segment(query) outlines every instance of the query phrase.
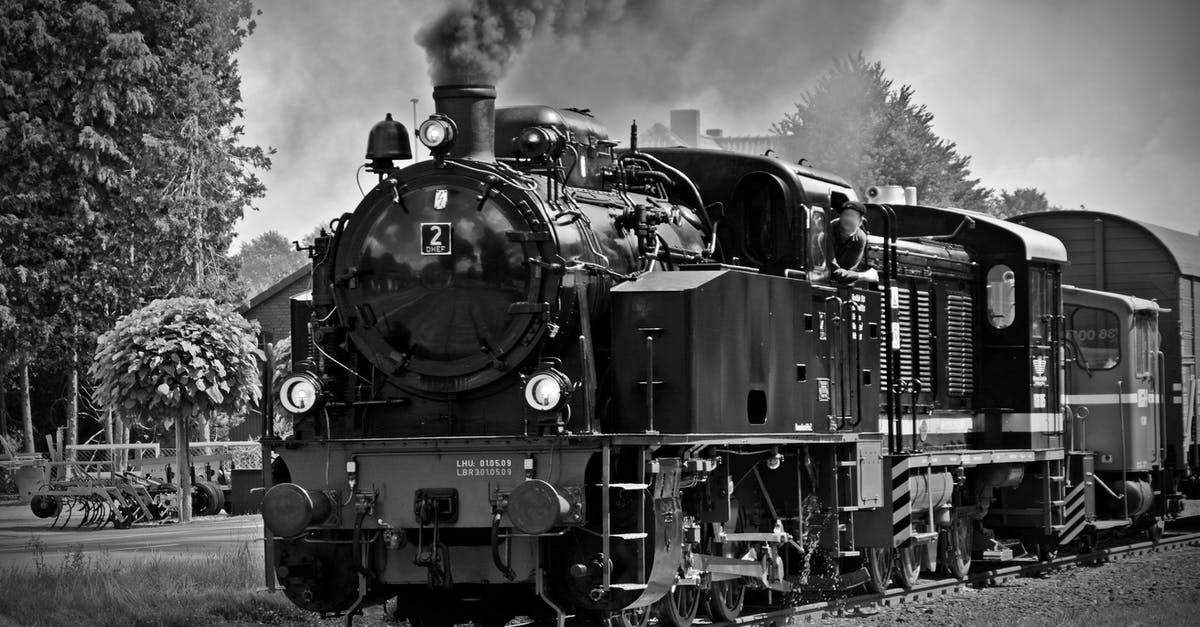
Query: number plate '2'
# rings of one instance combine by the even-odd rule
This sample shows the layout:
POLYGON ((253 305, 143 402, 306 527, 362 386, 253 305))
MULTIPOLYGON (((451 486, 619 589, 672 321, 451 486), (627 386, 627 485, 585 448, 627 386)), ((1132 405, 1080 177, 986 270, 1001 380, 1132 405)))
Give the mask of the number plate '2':
POLYGON ((451 223, 421 223, 421 255, 451 255, 451 223))

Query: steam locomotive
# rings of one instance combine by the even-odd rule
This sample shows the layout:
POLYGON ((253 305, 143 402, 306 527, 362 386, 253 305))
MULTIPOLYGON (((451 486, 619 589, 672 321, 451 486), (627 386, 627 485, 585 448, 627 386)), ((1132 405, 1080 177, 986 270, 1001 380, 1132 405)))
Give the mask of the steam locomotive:
MULTIPOLYGON (((787 604, 815 591, 914 585, 924 570, 965 578, 973 561, 1052 554, 1065 544, 1091 541, 1107 527, 1158 531, 1174 500, 1155 482, 1157 441, 1139 430, 1119 458, 1101 463, 1063 425, 1064 301, 1121 297, 1061 287, 1066 251, 1058 239, 1012 222, 952 209, 868 201, 869 261, 879 272, 879 283, 839 284, 828 273, 832 211, 857 195, 839 176, 772 158, 684 148, 639 149, 635 126, 623 150, 587 112, 541 106, 495 107, 492 85, 441 85, 433 89, 437 110, 415 133, 433 158, 400 168, 393 161, 412 157, 406 127, 388 118, 371 130, 366 158, 379 183, 312 244, 312 294, 293 301, 293 372, 279 383, 279 403, 295 417, 292 437, 264 439, 276 457, 262 509, 275 576, 290 600, 303 609, 351 618, 365 606, 396 599, 396 614, 417 626, 474 622, 501 626, 515 616, 587 623, 688 625, 703 611, 714 621, 733 621, 748 604, 787 604)), ((1128 301, 1127 314, 1139 339, 1155 333, 1157 309, 1150 301, 1128 301)), ((1129 393, 1150 395, 1153 378, 1129 378, 1129 393)))

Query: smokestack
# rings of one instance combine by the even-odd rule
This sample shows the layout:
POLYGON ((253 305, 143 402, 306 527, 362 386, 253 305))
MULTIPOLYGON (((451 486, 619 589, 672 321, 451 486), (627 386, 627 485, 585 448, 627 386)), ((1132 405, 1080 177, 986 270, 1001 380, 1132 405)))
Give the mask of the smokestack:
POLYGON ((695 147, 698 145, 700 126, 700 111, 696 109, 679 109, 677 110, 671 110, 669 114, 671 132, 680 138, 688 147, 695 147))
POLYGON ((448 156, 485 161, 495 161, 494 148, 495 122, 494 106, 496 94, 494 85, 480 84, 435 85, 433 93, 436 112, 451 117, 457 128, 457 136, 448 156))

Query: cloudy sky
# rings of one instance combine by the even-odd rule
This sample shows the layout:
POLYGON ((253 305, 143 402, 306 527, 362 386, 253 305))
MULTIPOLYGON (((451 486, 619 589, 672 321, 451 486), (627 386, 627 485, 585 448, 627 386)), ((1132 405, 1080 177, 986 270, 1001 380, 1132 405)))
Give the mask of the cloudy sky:
MULTIPOLYGON (((1037 186, 1057 205, 1116 212, 1190 232, 1200 231, 1200 4, 1190 0, 905 1, 875 0, 661 0, 654 10, 633 9, 637 0, 611 2, 597 13, 595 0, 560 0, 566 5, 587 5, 601 27, 564 32, 544 31, 517 57, 498 85, 498 105, 535 103, 591 108, 617 138, 625 136, 632 117, 643 127, 666 120, 669 108, 701 108, 701 128, 723 128, 727 134, 765 134, 836 57, 859 52, 882 63, 891 79, 914 87, 916 98, 933 112, 935 130, 972 158, 973 173, 992 189, 1037 186)), ((238 227, 243 241, 272 228, 294 239, 354 207, 359 197, 354 171, 362 162, 368 129, 387 112, 411 126, 413 97, 421 120, 433 111, 426 57, 413 35, 445 9, 443 3, 394 0, 339 2, 312 0, 258 0, 257 29, 240 53, 248 142, 276 148, 273 169, 263 175, 269 191, 238 227)))

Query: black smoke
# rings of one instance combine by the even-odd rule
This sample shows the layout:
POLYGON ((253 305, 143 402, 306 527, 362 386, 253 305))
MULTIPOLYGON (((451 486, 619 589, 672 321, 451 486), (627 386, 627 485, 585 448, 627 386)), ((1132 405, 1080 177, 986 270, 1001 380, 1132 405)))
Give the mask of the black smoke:
POLYGON ((664 120, 668 107, 703 107, 702 124, 723 124, 751 132, 766 132, 772 122, 778 121, 813 79, 829 67, 831 59, 871 48, 872 41, 898 20, 903 6, 886 0, 473 0, 457 2, 417 31, 416 40, 425 50, 433 83, 500 82, 499 97, 506 102, 532 102, 589 108, 611 123, 626 123, 630 117, 664 120))

